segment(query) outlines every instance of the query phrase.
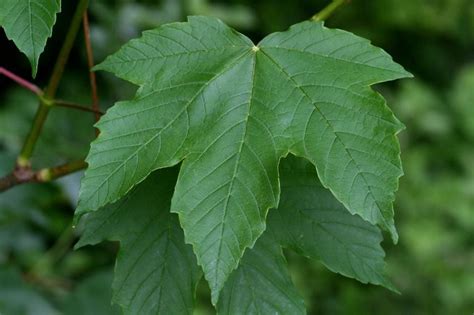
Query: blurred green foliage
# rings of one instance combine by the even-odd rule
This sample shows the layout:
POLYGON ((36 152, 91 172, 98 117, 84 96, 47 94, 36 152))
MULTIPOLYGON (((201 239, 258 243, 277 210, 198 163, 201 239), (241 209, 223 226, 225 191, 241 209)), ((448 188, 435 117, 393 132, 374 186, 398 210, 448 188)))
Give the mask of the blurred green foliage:
MULTIPOLYGON (((416 79, 376 87, 388 98, 390 106, 407 127, 400 135, 405 174, 401 180, 396 206, 396 219, 401 242, 396 246, 385 243, 389 273, 402 294, 398 295, 379 287, 367 286, 331 273, 321 265, 287 253, 293 279, 305 298, 311 314, 469 314, 474 311, 474 0, 354 0, 327 21, 327 26, 345 29, 370 39, 383 48, 415 75, 416 79)), ((110 306, 110 286, 117 245, 113 243, 72 251, 79 229, 71 230, 70 225, 76 201, 80 175, 76 174, 52 184, 31 184, 15 188, 0 195, 0 314, 117 314, 117 308, 110 306)), ((143 30, 168 22, 182 20, 190 14, 214 15, 258 40, 270 32, 284 30, 292 24, 310 17, 329 1, 319 0, 218 0, 107 1, 91 1, 92 39, 96 60, 100 61, 143 30)), ((84 156, 94 135, 92 115, 57 108, 51 115, 33 160, 35 166, 48 166, 84 156)), ((36 108, 35 98, 5 79, 0 77, 0 175, 8 172, 12 167, 36 108)), ((90 103, 83 39, 78 39, 60 90, 60 98, 84 104, 90 103)), ((63 10, 39 67, 38 85, 45 85, 73 10, 69 2, 63 1, 63 10)), ((116 101, 133 95, 133 87, 105 73, 98 73, 102 109, 106 109, 116 101)), ((25 77, 29 77, 29 64, 0 31, 0 51, 4 66, 25 77)), ((196 314, 212 314, 205 282, 199 286, 196 314)))

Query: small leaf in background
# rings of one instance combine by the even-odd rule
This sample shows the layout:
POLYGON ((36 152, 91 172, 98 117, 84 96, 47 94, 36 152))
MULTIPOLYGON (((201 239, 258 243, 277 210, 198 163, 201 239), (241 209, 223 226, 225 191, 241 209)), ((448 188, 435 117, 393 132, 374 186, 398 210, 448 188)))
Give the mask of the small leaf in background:
POLYGON ((305 22, 292 26, 289 31, 269 35, 258 46, 217 19, 206 17, 190 17, 188 22, 169 24, 143 34, 142 38, 131 41, 96 68, 109 71, 124 79, 141 86, 133 100, 116 104, 100 121, 101 135, 93 143, 87 160, 89 167, 83 178, 77 215, 96 210, 104 205, 117 200, 156 169, 173 166, 183 160, 170 211, 178 213, 187 242, 191 244, 211 288, 213 304, 217 302, 220 291, 231 272, 237 267, 245 249, 252 246, 265 228, 265 219, 268 209, 277 206, 279 197, 278 160, 290 152, 308 159, 316 166, 321 181, 351 213, 355 213, 389 231, 396 242, 397 236, 393 220, 393 199, 402 172, 397 134, 403 126, 385 104, 384 99, 370 88, 372 84, 411 76, 382 50, 373 46, 366 40, 344 31, 327 29, 321 23, 305 22))
POLYGON ((61 7, 60 0, 2 0, 0 3, 0 26, 3 27, 8 38, 14 41, 19 50, 23 52, 28 58, 32 67, 32 76, 35 77, 37 72, 39 58, 45 47, 47 39, 52 35, 52 29, 56 21, 56 15, 60 10, 61 7))
POLYGON ((104 240, 111 240, 120 241, 121 247, 118 255, 113 286, 114 295, 113 301, 121 306, 125 314, 192 314, 196 284, 200 276, 195 257, 190 246, 185 244, 182 230, 179 225, 176 215, 169 212, 169 206, 173 189, 176 179, 176 169, 155 172, 122 200, 97 212, 88 214, 84 219, 85 229, 77 247, 89 244, 96 244, 104 240))

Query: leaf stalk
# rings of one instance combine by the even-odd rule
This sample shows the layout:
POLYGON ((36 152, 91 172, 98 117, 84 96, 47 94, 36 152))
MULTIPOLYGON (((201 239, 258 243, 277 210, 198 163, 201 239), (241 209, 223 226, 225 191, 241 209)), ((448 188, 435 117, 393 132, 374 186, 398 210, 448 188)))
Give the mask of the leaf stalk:
MULTIPOLYGON (((99 105, 99 101, 98 92, 95 73, 92 69, 94 65, 93 52, 90 37, 90 31, 88 14, 86 9, 83 14, 83 22, 84 36, 87 56, 89 75, 89 79, 91 88, 92 108, 95 115, 95 121, 97 122, 101 117, 99 105)), ((99 131, 96 127, 96 137, 99 133, 99 131)))
POLYGON ((332 2, 319 12, 312 16, 311 20, 314 21, 324 21, 328 19, 338 8, 350 2, 350 0, 333 0, 332 2))
POLYGON ((100 117, 105 113, 101 111, 89 106, 90 107, 62 100, 54 100, 54 106, 79 110, 86 112, 94 113, 96 116, 100 117))
POLYGON ((0 67, 0 74, 2 74, 8 78, 12 80, 21 86, 29 90, 39 96, 44 94, 43 93, 43 92, 39 87, 25 79, 4 68, 5 67, 0 67))

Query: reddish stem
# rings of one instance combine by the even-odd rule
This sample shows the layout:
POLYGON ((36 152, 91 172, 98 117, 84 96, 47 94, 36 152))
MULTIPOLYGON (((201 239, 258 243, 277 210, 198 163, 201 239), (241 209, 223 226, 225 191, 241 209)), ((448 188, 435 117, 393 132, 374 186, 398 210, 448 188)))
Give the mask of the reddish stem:
MULTIPOLYGON (((92 106, 95 113, 95 117, 96 123, 100 118, 100 112, 99 103, 98 92, 95 73, 92 69, 94 65, 92 45, 90 39, 90 31, 88 14, 86 9, 83 14, 83 21, 84 35, 86 48, 88 65, 89 69, 89 76, 91 88, 92 106)), ((100 130, 96 129, 96 136, 99 136, 99 131, 100 130)))
POLYGON ((97 116, 101 117, 104 113, 101 111, 97 111, 93 108, 71 102, 66 101, 62 100, 54 100, 54 105, 60 107, 75 109, 87 112, 90 112, 95 114, 95 116, 97 116))
POLYGON ((2 74, 19 84, 21 86, 29 90, 37 95, 41 95, 44 93, 43 92, 39 87, 32 83, 26 80, 11 72, 3 67, 0 67, 0 74, 2 74))

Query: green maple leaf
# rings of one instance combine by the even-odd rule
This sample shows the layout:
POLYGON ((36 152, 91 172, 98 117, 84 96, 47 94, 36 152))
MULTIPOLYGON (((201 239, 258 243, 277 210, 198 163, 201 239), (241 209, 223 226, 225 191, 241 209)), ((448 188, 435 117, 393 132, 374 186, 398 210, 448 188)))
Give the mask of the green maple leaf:
POLYGON ((390 231, 395 241, 397 236, 393 221, 393 198, 402 172, 396 135, 402 126, 385 104, 384 99, 370 88, 371 84, 411 76, 383 51, 370 45, 368 41, 347 32, 325 28, 322 23, 305 22, 292 26, 289 31, 270 35, 256 46, 247 38, 216 19, 207 17, 190 17, 188 22, 169 24, 143 34, 142 38, 131 41, 98 67, 140 86, 134 100, 117 103, 100 121, 101 136, 93 143, 87 160, 89 167, 82 182, 77 215, 96 210, 108 203, 116 201, 156 169, 169 167, 183 161, 170 209, 178 214, 187 242, 191 244, 211 288, 213 303, 217 303, 219 293, 231 272, 237 267, 245 249, 252 246, 265 229, 265 219, 268 209, 278 205, 279 197, 278 166, 280 158, 291 152, 312 162, 316 168, 321 181, 351 213, 357 213, 366 220, 390 231))
POLYGON ((0 24, 4 29, 6 34, 9 39, 14 41, 19 50, 25 54, 31 63, 32 69, 32 76, 35 77, 37 72, 39 58, 45 47, 47 40, 52 34, 52 29, 56 21, 56 15, 60 10, 61 7, 60 0, 2 0, 0 3, 0 24))
POLYGON ((105 240, 120 241, 121 247, 117 260, 113 285, 113 301, 121 306, 125 314, 192 314, 195 288, 198 280, 201 276, 191 246, 185 244, 183 232, 179 225, 176 215, 169 212, 169 207, 173 188, 176 178, 176 169, 158 172, 152 175, 124 198, 115 204, 106 207, 100 211, 92 213, 84 218, 85 229, 76 249, 88 244, 93 245, 105 240))

